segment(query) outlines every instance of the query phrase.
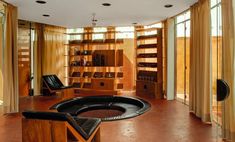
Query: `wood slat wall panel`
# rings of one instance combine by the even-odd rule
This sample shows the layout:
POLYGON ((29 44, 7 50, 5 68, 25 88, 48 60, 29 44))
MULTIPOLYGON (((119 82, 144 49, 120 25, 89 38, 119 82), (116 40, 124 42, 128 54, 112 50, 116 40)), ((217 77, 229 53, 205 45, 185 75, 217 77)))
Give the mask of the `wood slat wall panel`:
POLYGON ((19 80, 19 92, 20 96, 27 96, 29 95, 30 83, 30 79, 29 81, 30 75, 30 29, 25 27, 20 27, 20 25, 19 24, 18 37, 18 62, 19 80))

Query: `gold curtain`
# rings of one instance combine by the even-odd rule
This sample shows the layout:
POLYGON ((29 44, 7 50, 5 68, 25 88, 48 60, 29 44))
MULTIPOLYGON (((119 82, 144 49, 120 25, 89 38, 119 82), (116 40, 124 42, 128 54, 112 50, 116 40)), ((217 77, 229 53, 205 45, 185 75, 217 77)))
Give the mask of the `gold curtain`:
POLYGON ((64 58, 65 52, 65 32, 66 32, 65 28, 53 26, 45 25, 44 30, 43 36, 44 40, 44 47, 42 51, 42 69, 43 75, 52 74, 56 74, 60 79, 64 84, 65 76, 65 67, 64 69, 65 61, 64 63, 65 56, 64 58))
POLYGON ((190 111, 194 113, 197 117, 201 118, 203 122, 211 122, 210 111, 210 79, 211 75, 210 70, 210 18, 210 9, 209 0, 199 0, 199 2, 195 4, 190 8, 191 14, 191 28, 190 51, 190 76, 189 99, 189 105, 190 111))
POLYGON ((38 24, 35 24, 36 39, 35 44, 36 49, 34 51, 34 68, 35 72, 34 79, 35 83, 34 84, 34 90, 35 95, 40 95, 41 83, 41 79, 42 75, 55 74, 59 77, 62 82, 64 83, 65 79, 65 67, 64 69, 65 61, 65 56, 64 58, 65 52, 65 35, 66 29, 61 27, 47 25, 36 23, 38 24))
POLYGON ((233 4, 232 0, 222 0, 222 20, 223 30, 222 38, 223 42, 222 51, 222 79, 223 79, 227 82, 230 87, 230 94, 229 98, 224 101, 223 105, 222 114, 223 112, 222 121, 222 128, 223 138, 231 140, 232 142, 235 141, 235 95, 234 91, 235 87, 235 64, 234 66, 235 60, 235 52, 234 47, 235 49, 234 38, 234 15, 233 4))
POLYGON ((6 11, 6 41, 4 51, 4 58, 3 63, 4 61, 3 70, 3 78, 4 82, 3 87, 3 100, 4 112, 7 113, 18 112, 19 108, 19 103, 18 84, 18 76, 17 49, 17 29, 18 23, 17 12, 17 8, 11 5, 7 4, 6 11))
POLYGON ((162 22, 163 24, 163 86, 164 94, 167 95, 167 91, 166 93, 167 89, 167 52, 168 42, 167 44, 168 40, 168 24, 167 19, 162 22))
MULTIPOLYGON (((2 62, 3 56, 2 58, 3 52, 2 54, 3 48, 2 48, 3 46, 3 35, 4 37, 3 33, 4 35, 3 30, 3 16, 5 15, 0 15, 0 101, 4 100, 3 99, 3 81, 2 66, 2 62)), ((0 12, 6 11, 3 9, 5 9, 2 3, 0 1, 0 12)))
POLYGON ((35 46, 34 53, 34 67, 33 65, 34 71, 34 95, 40 95, 41 85, 42 69, 42 52, 44 45, 43 47, 44 42, 43 35, 43 25, 41 24, 36 23, 35 26, 35 37, 34 48, 35 46))

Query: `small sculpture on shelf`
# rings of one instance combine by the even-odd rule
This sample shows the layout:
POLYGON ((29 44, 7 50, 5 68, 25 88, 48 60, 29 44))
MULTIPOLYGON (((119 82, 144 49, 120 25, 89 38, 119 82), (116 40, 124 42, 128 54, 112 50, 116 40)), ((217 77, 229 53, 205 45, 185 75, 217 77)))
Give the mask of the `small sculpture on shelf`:
POLYGON ((82 57, 80 62, 81 66, 86 66, 86 59, 82 57))

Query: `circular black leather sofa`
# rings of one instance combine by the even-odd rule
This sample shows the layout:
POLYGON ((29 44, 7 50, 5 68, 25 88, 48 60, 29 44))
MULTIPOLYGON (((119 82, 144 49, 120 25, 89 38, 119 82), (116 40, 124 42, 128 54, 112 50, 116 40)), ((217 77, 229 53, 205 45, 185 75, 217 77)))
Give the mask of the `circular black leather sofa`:
POLYGON ((122 113, 121 114, 117 116, 101 118, 102 121, 109 121, 125 119, 134 117, 142 114, 149 110, 151 106, 149 103, 142 99, 132 97, 114 96, 90 96, 86 97, 79 97, 63 101, 52 106, 50 109, 55 109, 59 112, 64 112, 69 113, 73 116, 80 116, 78 115, 85 112, 92 111, 101 109, 114 110, 121 111, 122 113))

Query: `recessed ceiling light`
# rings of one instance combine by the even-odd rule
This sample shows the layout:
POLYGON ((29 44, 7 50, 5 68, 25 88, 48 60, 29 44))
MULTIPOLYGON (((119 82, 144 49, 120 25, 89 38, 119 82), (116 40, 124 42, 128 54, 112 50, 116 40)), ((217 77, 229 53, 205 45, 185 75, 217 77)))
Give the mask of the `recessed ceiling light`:
POLYGON ((51 16, 47 14, 43 14, 44 17, 49 17, 51 16))
POLYGON ((169 4, 164 5, 165 8, 170 8, 174 6, 170 4, 169 4))
POLYGON ((46 4, 46 1, 40 0, 35 1, 40 4, 46 4))
POLYGON ((106 6, 111 6, 111 4, 109 3, 104 3, 101 5, 106 6))

